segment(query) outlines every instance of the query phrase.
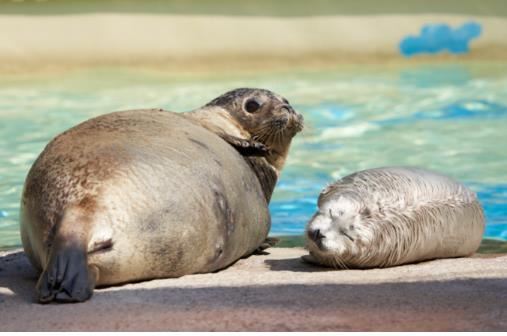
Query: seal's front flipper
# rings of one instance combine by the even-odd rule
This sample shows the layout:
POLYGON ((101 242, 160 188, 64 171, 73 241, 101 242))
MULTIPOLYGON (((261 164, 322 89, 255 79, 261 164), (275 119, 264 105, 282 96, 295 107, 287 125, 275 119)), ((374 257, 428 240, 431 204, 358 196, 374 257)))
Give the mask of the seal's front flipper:
POLYGON ((265 254, 264 250, 265 250, 268 248, 275 246, 280 240, 280 239, 272 237, 267 237, 263 243, 252 253, 255 254, 265 254))
POLYGON ((70 247, 55 248, 53 249, 46 267, 41 275, 37 284, 38 298, 39 302, 44 303, 48 303, 52 301, 61 302, 81 302, 87 300, 92 296, 97 276, 97 269, 94 267, 89 267, 87 263, 87 255, 86 250, 78 247, 68 246, 70 247))
POLYGON ((269 154, 269 150, 268 147, 261 143, 250 139, 251 140, 242 139, 231 135, 225 134, 219 134, 219 136, 227 142, 237 150, 241 155, 246 156, 265 156, 269 154))

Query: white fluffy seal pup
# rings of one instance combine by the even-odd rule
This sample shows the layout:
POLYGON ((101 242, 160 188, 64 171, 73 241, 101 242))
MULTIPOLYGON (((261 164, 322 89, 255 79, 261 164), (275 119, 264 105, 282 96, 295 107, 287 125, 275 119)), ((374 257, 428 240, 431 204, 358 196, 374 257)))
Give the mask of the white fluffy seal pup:
POLYGON ((485 225, 483 210, 474 192, 448 177, 422 169, 401 167, 388 167, 365 170, 350 175, 323 189, 318 200, 318 210, 307 225, 306 232, 307 247, 310 253, 304 260, 338 268, 363 268, 386 267, 439 258, 446 258, 468 256, 474 253, 480 245, 485 225))

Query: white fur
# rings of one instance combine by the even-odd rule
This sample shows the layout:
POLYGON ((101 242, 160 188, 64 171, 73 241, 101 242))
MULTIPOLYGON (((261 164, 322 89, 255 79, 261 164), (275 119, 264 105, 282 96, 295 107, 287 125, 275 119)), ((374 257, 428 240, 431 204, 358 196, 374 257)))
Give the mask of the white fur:
POLYGON ((309 239, 307 245, 312 255, 321 263, 333 266, 352 267, 384 267, 437 258, 466 256, 475 252, 479 246, 485 225, 483 211, 474 193, 461 184, 445 176, 415 168, 389 167, 366 170, 348 176, 325 188, 319 198, 319 209, 307 226, 307 230, 319 230, 324 237, 319 246, 309 239))

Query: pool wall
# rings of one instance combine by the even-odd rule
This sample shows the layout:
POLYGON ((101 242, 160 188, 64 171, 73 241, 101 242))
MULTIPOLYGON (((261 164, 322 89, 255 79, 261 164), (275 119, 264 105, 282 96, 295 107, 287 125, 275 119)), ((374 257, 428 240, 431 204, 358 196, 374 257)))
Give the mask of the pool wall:
POLYGON ((454 58, 456 54, 470 58, 507 59, 507 11, 502 1, 481 1, 481 6, 474 5, 475 1, 428 1, 384 2, 362 1, 360 6, 351 1, 330 2, 316 1, 315 6, 309 6, 298 0, 293 2, 277 1, 270 5, 262 0, 255 6, 246 4, 238 5, 231 1, 218 1, 215 7, 198 0, 187 6, 178 1, 143 1, 144 7, 129 1, 103 2, 63 1, 5 1, 0 3, 0 70, 12 71, 76 65, 119 64, 168 64, 179 70, 183 64, 191 68, 227 68, 233 64, 310 64, 315 63, 401 61, 420 53, 424 57, 454 58))

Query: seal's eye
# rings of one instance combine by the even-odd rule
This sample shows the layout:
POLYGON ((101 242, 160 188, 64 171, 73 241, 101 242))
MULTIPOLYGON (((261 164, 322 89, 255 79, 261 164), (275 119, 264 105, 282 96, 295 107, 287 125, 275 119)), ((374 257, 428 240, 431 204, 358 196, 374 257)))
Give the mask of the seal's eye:
POLYGON ((249 99, 245 104, 245 110, 250 113, 253 113, 257 111, 260 107, 260 103, 254 99, 249 99))

